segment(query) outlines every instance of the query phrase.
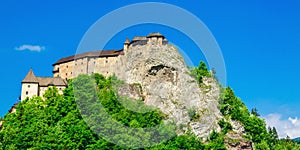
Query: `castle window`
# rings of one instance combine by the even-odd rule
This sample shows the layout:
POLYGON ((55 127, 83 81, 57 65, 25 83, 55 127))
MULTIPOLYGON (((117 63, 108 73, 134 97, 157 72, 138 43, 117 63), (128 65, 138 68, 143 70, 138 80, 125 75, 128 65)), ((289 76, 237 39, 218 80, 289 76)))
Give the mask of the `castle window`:
POLYGON ((72 74, 72 72, 69 73, 72 74))
POLYGON ((106 60, 106 63, 108 63, 108 60, 106 60))
POLYGON ((28 95, 28 91, 26 91, 26 95, 28 95))
POLYGON ((68 65, 65 67, 68 68, 68 65))
POLYGON ((108 57, 105 58, 108 59, 108 57))
POLYGON ((28 85, 28 88, 30 88, 30 85, 28 85))
POLYGON ((66 75, 67 77, 67 72, 66 75))
POLYGON ((60 92, 62 89, 63 88, 59 88, 60 92))
POLYGON ((83 65, 83 62, 81 62, 81 65, 83 65))

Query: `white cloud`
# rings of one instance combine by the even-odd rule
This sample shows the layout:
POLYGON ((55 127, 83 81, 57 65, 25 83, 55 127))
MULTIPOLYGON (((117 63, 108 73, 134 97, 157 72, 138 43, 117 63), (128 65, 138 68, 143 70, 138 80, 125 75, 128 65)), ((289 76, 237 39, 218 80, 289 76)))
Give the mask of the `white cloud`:
POLYGON ((34 45, 24 44, 24 45, 17 47, 14 49, 21 51, 27 50, 32 51, 40 52, 40 51, 45 49, 45 47, 44 46, 34 45))
POLYGON ((293 123, 291 124, 296 124, 298 122, 298 118, 296 117, 294 118, 296 119, 294 119, 290 117, 287 119, 293 123))
POLYGON ((297 116, 296 118, 289 117, 288 119, 283 119, 281 114, 279 114, 273 113, 268 115, 262 118, 264 118, 265 119, 267 126, 274 127, 275 127, 277 131, 280 138, 284 138, 288 135, 291 139, 292 138, 300 137, 300 121, 297 116))

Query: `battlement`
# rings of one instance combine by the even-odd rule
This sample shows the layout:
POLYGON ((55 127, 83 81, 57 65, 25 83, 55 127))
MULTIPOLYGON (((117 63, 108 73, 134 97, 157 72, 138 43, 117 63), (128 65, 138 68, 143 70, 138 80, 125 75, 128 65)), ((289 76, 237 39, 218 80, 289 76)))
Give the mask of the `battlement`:
POLYGON ((133 41, 129 41, 127 37, 126 41, 124 43, 124 48, 122 49, 126 50, 131 47, 139 45, 141 46, 142 45, 151 44, 164 45, 168 43, 167 39, 161 34, 158 32, 154 32, 152 33, 151 33, 147 36, 136 36, 131 40, 133 41))

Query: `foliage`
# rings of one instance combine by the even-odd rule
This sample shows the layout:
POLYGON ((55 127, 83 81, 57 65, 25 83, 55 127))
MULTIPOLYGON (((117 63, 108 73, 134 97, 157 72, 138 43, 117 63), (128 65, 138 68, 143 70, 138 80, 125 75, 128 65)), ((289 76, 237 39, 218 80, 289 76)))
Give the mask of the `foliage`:
MULTIPOLYGON (((54 87, 49 88, 45 93, 43 98, 39 97, 24 100, 17 105, 15 113, 6 114, 3 120, 3 127, 0 131, 0 150, 5 149, 105 149, 131 149, 111 143, 102 137, 99 137, 95 131, 102 131, 110 127, 112 132, 120 131, 116 125, 107 123, 102 126, 105 120, 95 120, 94 118, 105 115, 100 111, 105 111, 114 120, 120 124, 136 129, 131 131, 133 135, 138 135, 144 138, 144 144, 150 144, 154 141, 161 135, 171 135, 172 126, 164 125, 163 121, 166 117, 163 113, 156 109, 143 105, 143 101, 129 99, 125 97, 120 97, 115 88, 125 83, 119 80, 114 76, 107 78, 99 74, 94 74, 91 76, 85 75, 81 75, 74 79, 69 81, 68 87, 63 91, 63 95, 58 94, 58 90, 54 87), (154 134, 141 135, 143 128, 153 127, 156 126, 161 126, 160 131, 154 134), (144 113, 135 112, 129 109, 135 107, 144 110, 151 110, 144 113), (88 120, 90 124, 85 123, 88 120)), ((245 104, 240 99, 236 97, 232 89, 229 87, 224 89, 220 101, 220 110, 227 120, 235 120, 243 124, 248 138, 254 142, 256 149, 285 150, 296 150, 300 149, 300 145, 289 139, 278 139, 277 129, 269 127, 267 130, 264 120, 260 119, 257 109, 252 109, 250 114, 245 104)), ((179 135, 152 147, 144 148, 157 150, 164 149, 216 149, 220 150, 225 149, 224 139, 228 131, 232 130, 231 124, 223 119, 217 122, 223 131, 218 133, 214 130, 206 140, 206 143, 201 143, 202 139, 190 133, 179 135)), ((192 74, 201 84, 203 76, 211 76, 204 63, 201 61, 198 67, 191 69, 192 74)), ((197 119, 199 116, 194 109, 189 109, 188 112, 191 119, 197 119)), ((127 137, 128 141, 134 143, 138 140, 133 137, 127 137)), ((115 139, 120 139, 125 138, 116 136, 115 139)))
MULTIPOLYGON (((113 76, 107 79, 103 76, 98 74, 91 75, 93 76, 81 75, 74 79, 69 81, 69 87, 64 90, 63 95, 58 94, 58 90, 54 87, 47 90, 43 98, 39 97, 34 97, 23 101, 18 104, 16 113, 9 113, 4 118, 3 128, 0 132, 0 149, 129 149, 109 142, 96 134, 94 129, 100 127, 96 125, 87 125, 81 114, 86 111, 84 114, 88 114, 91 110, 91 117, 95 117, 92 113, 98 112, 100 107, 95 103, 100 101, 103 107, 113 119, 126 126, 134 128, 151 127, 162 124, 162 121, 165 116, 158 110, 153 108, 151 112, 143 113, 139 113, 126 109, 118 100, 118 96, 113 86, 124 84, 113 76), (85 89, 85 93, 76 93, 85 89), (97 87, 96 89, 90 86, 97 87)), ((152 147, 145 149, 204 149, 204 144, 192 134, 183 134, 185 135, 175 136, 169 140, 152 147)), ((149 135, 149 139, 155 139, 159 132, 154 135, 149 135)), ((170 131, 162 128, 161 131, 169 134, 170 131)), ((130 101, 130 99, 126 99, 123 101, 130 101)), ((141 106, 142 109, 147 106, 141 106)), ((111 128, 115 128, 112 124, 111 128)), ((96 124, 100 122, 93 122, 96 124)))
POLYGON ((189 110, 188 108, 188 113, 191 120, 194 120, 199 118, 201 116, 196 112, 195 108, 190 108, 189 110))
POLYGON ((225 121, 224 119, 221 119, 218 123, 221 128, 223 133, 225 134, 229 131, 232 130, 232 127, 230 123, 225 121))
POLYGON ((205 148, 205 146, 202 142, 201 144, 201 139, 198 139, 195 135, 188 133, 183 135, 177 136, 167 141, 168 142, 161 143, 153 147, 149 148, 146 149, 150 149, 159 150, 172 149, 179 150, 183 149, 200 150, 205 148))
POLYGON ((231 119, 236 120, 240 122, 244 125, 245 130, 250 137, 253 142, 256 143, 264 143, 268 136, 265 123, 262 119, 259 118, 255 115, 251 115, 245 105, 240 99, 235 96, 233 90, 229 87, 225 89, 225 93, 223 97, 220 102, 220 110, 222 114, 226 116, 230 116, 231 119))
POLYGON ((259 117, 260 115, 258 112, 257 108, 252 108, 251 110, 251 114, 256 116, 259 117))
POLYGON ((226 148, 224 142, 224 138, 225 134, 216 132, 214 129, 212 133, 211 133, 209 138, 208 139, 209 142, 206 146, 205 144, 205 149, 221 150, 226 150, 226 148))
MULTIPOLYGON (((233 91, 230 87, 228 87, 224 89, 222 97, 220 101, 220 110, 223 115, 227 118, 238 121, 243 124, 244 127, 247 134, 251 141, 253 141, 256 149, 265 149, 263 150, 272 149, 294 149, 295 147, 299 147, 299 145, 298 145, 293 142, 283 140, 279 140, 278 137, 276 129, 274 127, 267 130, 266 125, 263 119, 259 118, 258 110, 255 108, 251 110, 251 115, 249 112, 247 108, 243 102, 238 98, 235 95, 233 91)), ((224 127, 227 126, 222 120, 218 123, 224 132, 224 127)))
POLYGON ((191 76, 195 78, 198 82, 198 83, 202 83, 203 76, 204 77, 211 77, 212 75, 207 68, 205 63, 202 61, 201 60, 198 66, 199 67, 192 67, 190 68, 191 76))

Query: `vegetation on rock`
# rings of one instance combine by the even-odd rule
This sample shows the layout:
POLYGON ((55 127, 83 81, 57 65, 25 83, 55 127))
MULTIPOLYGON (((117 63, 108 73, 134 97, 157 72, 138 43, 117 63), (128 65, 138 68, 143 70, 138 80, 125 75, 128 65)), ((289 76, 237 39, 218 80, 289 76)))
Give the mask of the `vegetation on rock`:
MULTIPOLYGON (((110 76, 107 80, 103 75, 97 74, 91 76, 85 75, 81 75, 69 82, 69 86, 64 90, 63 95, 58 94, 58 90, 54 87, 48 89, 43 98, 39 97, 24 100, 17 105, 16 112, 7 114, 3 119, 3 125, 0 134, 0 149, 86 149, 131 149, 111 143, 104 138, 98 135, 95 131, 107 129, 110 124, 105 127, 97 125, 101 122, 92 119, 103 115, 100 111, 101 107, 115 120, 119 123, 128 127, 141 129, 158 125, 162 125, 161 132, 151 135, 140 135, 146 139, 143 143, 148 144, 156 140, 156 136, 162 134, 171 134, 170 128, 162 128, 167 126, 163 121, 167 116, 157 109, 143 105, 142 101, 137 103, 128 98, 123 98, 121 103, 126 103, 133 107, 152 110, 145 113, 139 113, 126 109, 120 102, 115 86, 125 84, 114 76, 110 76), (88 126, 86 119, 92 121, 88 126)), ((254 108, 250 114, 244 103, 236 96, 231 88, 227 87, 223 91, 220 101, 219 107, 221 112, 224 116, 218 123, 221 128, 221 133, 213 131, 208 138, 203 140, 201 137, 197 137, 190 132, 185 133, 181 135, 176 135, 172 138, 159 144, 144 149, 208 149, 222 150, 226 148, 227 135, 233 132, 233 127, 229 120, 234 120, 239 122, 244 126, 245 132, 244 138, 246 138, 254 143, 256 149, 268 149, 272 150, 287 149, 300 149, 299 145, 289 139, 279 139, 275 128, 267 128, 264 120, 260 118, 257 110, 254 108)), ((197 80, 201 84, 203 77, 213 77, 203 62, 201 62, 198 67, 191 68, 191 73, 197 80)), ((191 119, 196 119, 200 116, 194 109, 190 109, 188 112, 191 119)), ((117 126, 111 125, 112 131, 118 131, 117 126)), ((133 137, 129 137, 129 141, 138 141, 133 137)), ((230 141, 234 143, 238 143, 241 141, 230 141)), ((120 139, 120 137, 115 138, 120 139)))

